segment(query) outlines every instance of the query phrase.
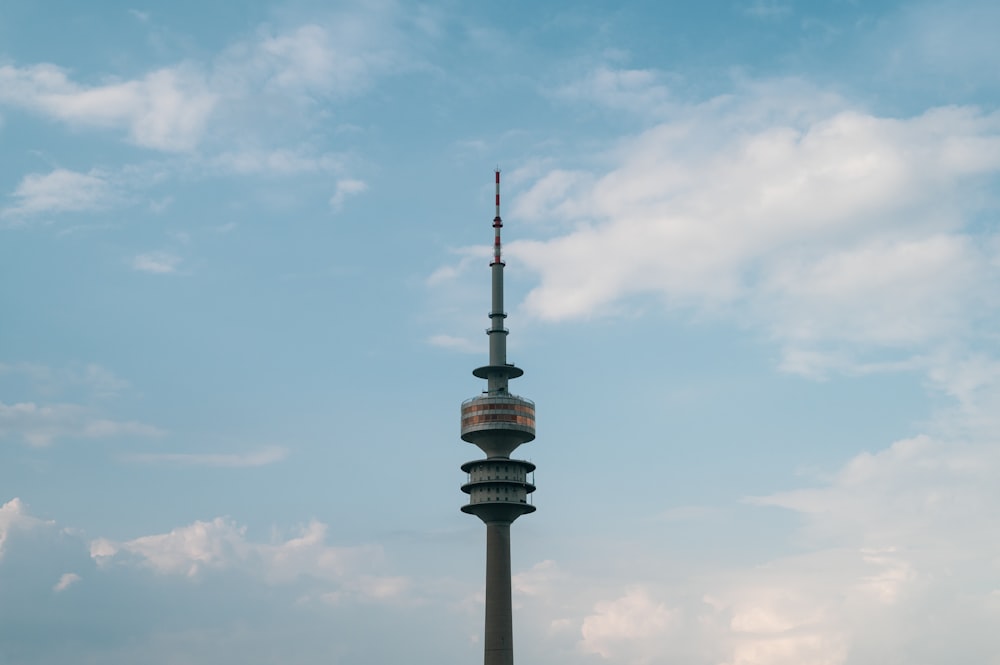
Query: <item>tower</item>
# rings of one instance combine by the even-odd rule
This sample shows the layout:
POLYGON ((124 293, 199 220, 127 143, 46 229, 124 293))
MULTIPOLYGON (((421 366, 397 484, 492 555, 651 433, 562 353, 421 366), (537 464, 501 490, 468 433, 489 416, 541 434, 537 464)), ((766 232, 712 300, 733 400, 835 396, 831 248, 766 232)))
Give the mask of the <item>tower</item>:
POLYGON ((479 447, 487 458, 467 462, 460 467, 469 475, 461 490, 469 495, 469 503, 461 511, 478 516, 486 524, 487 538, 484 665, 513 665, 510 542, 510 526, 519 516, 536 510, 527 497, 536 489, 529 479, 536 466, 528 461, 511 459, 510 455, 519 445, 535 439, 535 409, 534 402, 509 393, 508 381, 521 376, 524 371, 506 362, 506 339, 508 331, 504 326, 505 313, 503 305, 503 262, 501 256, 500 173, 498 169, 495 173, 496 185, 496 215, 493 221, 495 233, 493 257, 491 263, 492 306, 489 315, 489 364, 475 369, 472 375, 487 380, 487 389, 481 395, 462 402, 461 410, 461 438, 479 447))

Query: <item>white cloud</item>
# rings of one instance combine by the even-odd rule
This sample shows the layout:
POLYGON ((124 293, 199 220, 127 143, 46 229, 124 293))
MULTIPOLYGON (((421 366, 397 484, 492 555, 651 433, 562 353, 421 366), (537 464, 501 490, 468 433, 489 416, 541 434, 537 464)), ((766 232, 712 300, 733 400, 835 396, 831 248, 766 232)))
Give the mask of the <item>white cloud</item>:
POLYGON ((64 70, 51 64, 39 64, 26 67, 0 66, 0 103, 30 109, 72 125, 102 128, 122 128, 127 130, 130 140, 137 145, 167 151, 189 151, 198 144, 217 100, 216 95, 208 90, 203 76, 194 68, 182 65, 153 71, 138 79, 87 86, 72 81, 64 70))
POLYGON ((429 337, 427 341, 430 345, 442 348, 468 353, 476 353, 483 352, 485 348, 485 343, 477 343, 471 340, 464 338, 446 334, 436 334, 429 337))
POLYGON ((224 152, 212 160, 212 166, 226 173, 247 174, 255 174, 294 175, 306 173, 328 173, 337 172, 343 169, 344 157, 335 154, 327 153, 317 155, 305 148, 294 149, 281 148, 272 150, 247 150, 224 152))
MULTIPOLYGON (((70 71, 49 62, 22 66, 0 65, 0 105, 25 109, 72 126, 125 131, 130 143, 165 152, 192 152, 208 139, 225 136, 237 139, 272 137, 283 134, 288 124, 283 123, 281 132, 269 132, 274 117, 266 117, 263 125, 254 122, 261 114, 288 118, 288 105, 307 106, 315 96, 342 98, 364 93, 378 77, 399 69, 414 67, 412 58, 406 56, 408 36, 396 26, 398 15, 387 6, 367 6, 333 14, 328 20, 279 29, 261 25, 256 36, 233 43, 209 63, 180 62, 127 80, 110 77, 94 84, 75 80, 70 71)), ((240 169, 276 168, 280 172, 305 168, 290 155, 277 150, 254 155, 230 154, 218 163, 240 169)), ((148 22, 148 13, 133 13, 140 22, 148 22)))
POLYGON ((547 596, 551 594, 556 583, 566 576, 554 560, 545 560, 536 564, 531 569, 512 575, 512 589, 514 593, 529 596, 547 596))
MULTIPOLYGON (((992 505, 1000 505, 1000 491, 991 480, 1000 467, 1000 454, 989 445, 943 443, 927 434, 898 441, 880 452, 859 454, 845 465, 827 486, 778 493, 752 500, 759 505, 776 506, 795 511, 807 518, 809 533, 825 542, 835 541, 863 548, 891 549, 920 541, 922 534, 929 533, 939 540, 934 547, 954 548, 953 554, 964 557, 972 542, 988 536, 969 526, 988 520, 992 505)), ((999 539, 987 548, 1000 549, 999 539)))
POLYGON ((460 258, 457 264, 443 266, 435 270, 426 278, 426 284, 431 287, 460 281, 467 277, 469 269, 477 264, 482 265, 486 263, 490 254, 490 248, 479 245, 475 246, 451 249, 451 253, 459 256, 460 258))
POLYGON ((185 466, 198 466, 228 468, 243 468, 264 466, 280 462, 287 458, 289 452, 286 448, 278 446, 270 446, 246 453, 161 453, 137 454, 128 456, 128 460, 144 463, 158 463, 175 464, 185 466))
POLYGON ((169 252, 159 251, 138 254, 131 261, 132 268, 138 271, 156 274, 170 274, 176 272, 178 266, 183 259, 169 252))
POLYGON ((878 453, 857 455, 827 482, 813 488, 779 493, 753 500, 760 505, 776 506, 797 512, 806 521, 802 544, 810 549, 804 554, 772 561, 754 570, 741 571, 719 587, 713 601, 720 611, 730 615, 735 638, 733 663, 878 663, 890 656, 901 661, 950 662, 933 635, 949 635, 947 651, 967 662, 986 662, 1000 653, 1000 640, 979 628, 995 620, 990 600, 997 587, 993 572, 1000 549, 1000 539, 990 527, 1000 496, 994 482, 1000 461, 994 445, 946 443, 922 436, 898 442, 878 453), (925 631, 921 617, 936 616, 934 632, 925 631))
POLYGON ((129 437, 145 437, 161 435, 163 430, 149 425, 133 421, 120 421, 103 418, 84 406, 69 403, 41 404, 30 402, 7 404, 0 402, 0 438, 18 436, 32 446, 46 446, 58 439, 99 439, 122 436, 129 437))
MULTIPOLYGON (((309 148, 323 131, 340 131, 329 126, 330 105, 365 93, 381 76, 422 67, 411 44, 420 34, 403 25, 409 18, 392 3, 371 3, 323 13, 323 19, 295 25, 259 25, 255 33, 230 43, 215 56, 200 62, 184 61, 124 78, 113 73, 91 79, 53 63, 0 64, 0 108, 17 108, 80 129, 119 132, 134 145, 183 156, 166 165, 169 170, 194 166, 211 174, 270 174, 341 173, 345 157, 336 153, 315 154, 309 148)), ((71 199, 64 186, 57 200, 76 207, 52 207, 51 211, 93 209, 91 198, 71 199)), ((330 202, 338 209, 346 197, 359 193, 360 181, 346 180, 330 202)), ((150 22, 146 12, 132 14, 142 23, 150 22)), ((22 212, 34 212, 28 200, 22 212)), ((98 183, 78 181, 76 187, 98 183)))
POLYGON ((585 652, 595 653, 615 662, 639 665, 652 662, 658 657, 658 648, 650 648, 649 641, 655 641, 661 647, 665 645, 676 618, 676 613, 664 605, 652 599, 647 591, 639 586, 627 591, 625 595, 614 600, 597 602, 594 612, 583 620, 581 631, 581 646, 585 652))
POLYGON ((748 4, 743 9, 743 13, 749 16, 760 19, 775 19, 784 17, 790 14, 792 9, 790 5, 776 0, 756 0, 748 4))
POLYGON ((4 217, 20 218, 47 213, 74 212, 98 210, 107 206, 113 200, 113 193, 106 176, 93 171, 85 174, 64 169, 57 169, 47 174, 29 174, 24 177, 13 192, 14 205, 6 208, 0 214, 4 217))
POLYGON ((370 63, 364 54, 345 48, 348 44, 338 43, 337 37, 345 36, 343 32, 333 36, 327 27, 314 24, 300 26, 292 32, 264 38, 259 46, 261 56, 267 59, 274 71, 269 84, 279 88, 346 93, 354 92, 368 84, 370 76, 370 63))
POLYGON ((888 662, 992 662, 1000 652, 1000 639, 991 628, 997 617, 996 561, 1000 558, 1000 538, 993 526, 1000 493, 994 481, 1000 471, 1000 457, 994 443, 944 443, 926 435, 898 442, 882 451, 857 455, 826 481, 815 481, 814 486, 752 499, 755 504, 795 511, 805 522, 795 541, 798 553, 738 567, 710 566, 682 582, 661 582, 655 570, 633 570, 633 574, 651 581, 609 601, 598 601, 589 613, 582 607, 581 578, 565 574, 551 595, 582 615, 580 647, 615 664, 683 661, 699 665, 864 665, 888 662), (669 606, 657 599, 667 596, 686 599, 669 606))
POLYGON ((366 191, 368 187, 366 183, 360 180, 354 179, 339 180, 336 184, 335 191, 329 201, 329 205, 333 210, 338 211, 342 208, 345 201, 348 197, 356 195, 366 191))
POLYGON ((246 530, 220 517, 210 522, 198 521, 187 527, 175 529, 165 534, 146 536, 122 543, 115 543, 106 539, 94 540, 91 545, 91 556, 99 562, 103 563, 121 553, 130 553, 138 556, 143 564, 161 573, 176 573, 193 576, 205 568, 222 568, 247 555, 243 536, 246 530))
POLYGON ((591 175, 584 172, 555 169, 544 174, 534 183, 528 191, 516 198, 512 213, 514 217, 532 220, 538 220, 553 216, 560 218, 572 217, 577 203, 569 197, 570 193, 584 190, 592 184, 593 179, 591 175))
POLYGON ((75 573, 70 572, 63 574, 53 588, 53 591, 57 593, 64 591, 72 585, 81 580, 81 577, 75 573))
POLYGON ((43 525, 51 525, 51 523, 29 515, 24 504, 20 498, 15 497, 0 506, 0 560, 3 556, 5 544, 9 533, 14 530, 21 529, 31 529, 43 525))
POLYGON ((622 110, 642 114, 657 114, 665 111, 670 100, 669 88, 662 82, 663 74, 657 71, 648 69, 616 69, 605 66, 600 66, 592 71, 582 79, 560 87, 555 91, 555 95, 569 101, 586 101, 617 110, 622 110))
MULTIPOLYGON (((319 99, 327 110, 330 104, 364 94, 381 77, 394 72, 414 68, 419 60, 408 47, 415 34, 399 27, 400 13, 389 3, 370 3, 331 12, 327 18, 291 26, 260 25, 254 37, 240 40, 227 47, 211 64, 211 89, 219 96, 215 128, 218 135, 244 147, 249 137, 253 145, 272 145, 275 137, 286 141, 289 127, 315 128, 319 99)), ((231 159, 223 160, 240 169, 277 168, 280 173, 306 168, 293 156, 265 149, 235 150, 231 159)), ((321 123, 328 124, 325 114, 321 123)))
POLYGON ((240 61, 250 68, 254 76, 263 78, 267 88, 279 94, 319 95, 341 97, 359 94, 367 90, 375 78, 398 69, 413 66, 404 56, 408 36, 396 26, 400 15, 393 3, 370 3, 364 6, 337 12, 327 20, 311 22, 278 31, 262 26, 258 40, 251 44, 239 44, 232 47, 226 57, 227 66, 240 68, 240 61))
POLYGON ((1000 276, 992 243, 973 222, 989 201, 971 194, 985 180, 1000 175, 1000 115, 962 107, 940 107, 911 118, 883 118, 854 108, 841 99, 795 82, 744 83, 737 93, 696 105, 671 107, 667 119, 618 145, 605 172, 585 172, 548 168, 515 202, 514 209, 527 218, 557 220, 571 228, 547 240, 514 240, 507 252, 537 271, 541 282, 526 297, 526 309, 542 319, 559 320, 616 312, 636 296, 652 294, 674 305, 731 315, 765 329, 790 354, 823 354, 838 348, 919 348, 969 333, 990 309, 1000 276))
POLYGON ((52 396, 76 389, 82 389, 87 397, 98 398, 114 397, 129 387, 130 383, 107 368, 95 363, 74 364, 64 367, 54 367, 38 363, 18 362, 11 364, 0 363, 0 376, 4 375, 22 377, 26 379, 30 390, 46 396, 52 396))
POLYGON ((959 334, 969 323, 968 309, 980 304, 977 300, 978 279, 991 272, 986 260, 972 239, 961 235, 937 234, 914 239, 892 240, 868 239, 859 247, 830 251, 810 262, 803 257, 783 260, 777 257, 759 286, 761 306, 770 317, 776 315, 782 326, 771 331, 792 344, 806 344, 833 338, 861 344, 871 343, 893 346, 914 345, 959 334))
POLYGON ((323 582, 315 597, 337 602, 349 599, 384 602, 398 602, 410 587, 407 578, 379 574, 377 570, 382 565, 383 553, 379 546, 338 547, 326 544, 327 525, 317 521, 310 522, 296 535, 285 540, 276 539, 268 543, 253 542, 247 538, 247 529, 226 518, 219 517, 207 522, 199 521, 163 534, 148 535, 122 542, 101 538, 91 541, 90 556, 100 565, 140 565, 161 574, 195 577, 220 570, 238 570, 273 584, 285 584, 304 577, 323 582))
POLYGON ((942 85, 950 96, 979 88, 990 91, 996 84, 996 74, 982 64, 991 61, 995 53, 995 36, 991 27, 1000 21, 1000 9, 992 2, 927 2, 901 4, 892 17, 884 21, 870 34, 867 52, 863 53, 864 61, 892 82, 894 89, 942 90, 942 85))

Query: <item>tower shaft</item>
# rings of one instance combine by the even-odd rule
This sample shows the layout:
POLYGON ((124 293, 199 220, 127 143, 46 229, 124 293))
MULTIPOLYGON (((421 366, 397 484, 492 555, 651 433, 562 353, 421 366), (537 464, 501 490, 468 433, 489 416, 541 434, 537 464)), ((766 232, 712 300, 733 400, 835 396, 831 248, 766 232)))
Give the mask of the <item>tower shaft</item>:
POLYGON ((510 545, 510 522, 505 523, 487 523, 487 552, 485 598, 485 620, 484 665, 513 665, 513 642, 510 545))

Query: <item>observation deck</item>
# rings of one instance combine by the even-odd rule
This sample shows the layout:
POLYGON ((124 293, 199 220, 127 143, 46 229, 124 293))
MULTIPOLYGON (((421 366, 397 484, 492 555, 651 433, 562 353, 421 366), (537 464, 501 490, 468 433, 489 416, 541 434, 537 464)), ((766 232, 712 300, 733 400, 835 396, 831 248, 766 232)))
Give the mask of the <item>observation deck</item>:
POLYGON ((461 406, 461 439, 471 443, 477 443, 488 433, 503 434, 503 438, 517 440, 518 444, 535 440, 535 404, 530 400, 507 393, 502 394, 486 394, 464 401, 461 406))

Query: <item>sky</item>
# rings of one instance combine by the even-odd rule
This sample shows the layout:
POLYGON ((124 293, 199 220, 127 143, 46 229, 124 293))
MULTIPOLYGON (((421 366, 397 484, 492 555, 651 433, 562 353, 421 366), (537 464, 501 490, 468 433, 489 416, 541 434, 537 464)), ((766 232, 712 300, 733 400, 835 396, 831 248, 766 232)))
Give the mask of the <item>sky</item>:
POLYGON ((459 438, 459 404, 485 387, 470 371, 486 361, 494 168, 502 169, 509 359, 526 371, 510 388, 537 403, 538 437, 515 454, 536 464, 536 510, 511 528, 516 661, 567 665, 1000 665, 1000 339, 1000 81, 995 33, 1000 7, 985 1, 438 2, 101 2, 3 0, 0 21, 0 663, 25 664, 275 665, 478 662, 482 655, 485 528, 463 512, 461 464, 482 454, 459 438))

